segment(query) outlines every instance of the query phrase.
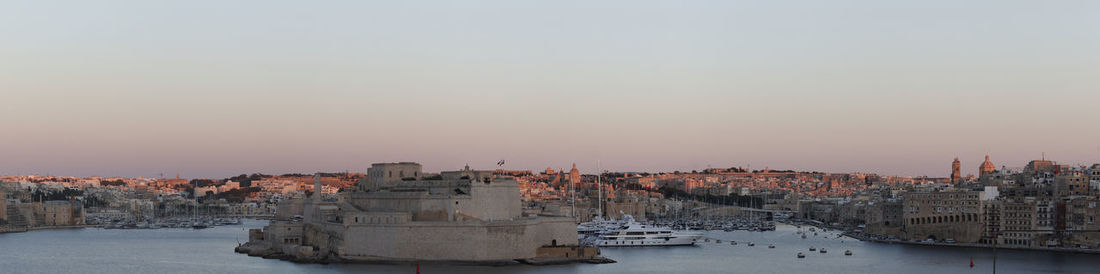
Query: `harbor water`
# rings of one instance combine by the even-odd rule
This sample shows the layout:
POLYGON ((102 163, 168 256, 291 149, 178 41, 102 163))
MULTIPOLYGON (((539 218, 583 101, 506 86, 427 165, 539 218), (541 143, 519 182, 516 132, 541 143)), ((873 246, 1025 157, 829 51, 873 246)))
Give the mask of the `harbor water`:
MULTIPOLYGON (((845 237, 837 237, 837 232, 808 232, 806 240, 801 238, 796 227, 780 224, 775 231, 760 232, 738 231, 711 231, 704 233, 711 241, 683 247, 603 248, 603 255, 619 263, 598 265, 584 264, 548 266, 486 266, 420 265, 421 273, 785 273, 992 273, 994 252, 988 249, 931 247, 863 242, 845 237), (827 249, 828 253, 809 252, 810 246, 827 249), (844 256, 845 250, 852 250, 853 256, 844 256), (805 258, 796 258, 798 252, 805 253, 805 258), (969 266, 973 257, 974 267, 969 266)), ((241 225, 220 226, 206 229, 183 229, 129 230, 96 228, 48 230, 0 234, 0 273, 415 273, 416 265, 336 264, 300 264, 233 253, 236 243, 247 241, 247 229, 263 227, 265 221, 247 220, 241 225)), ((1028 251, 1000 250, 997 254, 997 270, 1001 273, 1100 273, 1100 255, 1070 254, 1028 251)))

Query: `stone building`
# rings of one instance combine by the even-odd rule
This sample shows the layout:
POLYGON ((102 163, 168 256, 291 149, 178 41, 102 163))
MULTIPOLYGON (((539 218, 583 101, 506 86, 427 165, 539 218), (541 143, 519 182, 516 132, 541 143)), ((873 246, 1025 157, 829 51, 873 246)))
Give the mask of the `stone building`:
POLYGON ((862 201, 854 202, 842 202, 838 204, 836 208, 837 222, 847 225, 852 226, 865 225, 868 205, 862 201))
POLYGON ((34 222, 37 226, 60 226, 83 225, 85 221, 83 206, 79 202, 56 200, 58 201, 48 201, 40 203, 33 203, 29 204, 33 210, 35 219, 34 222))
POLYGON ((277 203, 275 213, 275 218, 281 220, 286 220, 294 218, 296 216, 300 216, 304 215, 305 199, 297 198, 292 199, 288 199, 277 203))
POLYGON ((803 202, 799 204, 799 217, 801 218, 814 220, 829 224, 838 221, 839 216, 837 212, 837 203, 833 201, 824 200, 826 201, 813 201, 803 202))
POLYGON ((1055 165, 1053 161, 1043 159, 1041 160, 1032 160, 1026 165, 1024 169, 1024 173, 1050 172, 1053 172, 1055 169, 1055 165))
POLYGON ((1095 191, 1100 189, 1100 163, 1097 164, 1093 164, 1088 170, 1090 184, 1090 188, 1095 192, 1092 193, 1100 193, 1095 191))
POLYGON ((1007 170, 1004 169, 1000 170, 995 170, 991 172, 987 173, 983 173, 979 178, 979 182, 984 186, 995 186, 1004 188, 1017 186, 1018 174, 1011 173, 1007 170))
POLYGON ((979 243, 984 244, 995 244, 1001 236, 1003 204, 1002 200, 992 200, 983 203, 983 214, 982 219, 984 223, 984 228, 979 243))
POLYGON ((397 163, 375 163, 369 168, 365 177, 361 179, 357 186, 361 192, 367 189, 376 187, 377 184, 394 182, 398 182, 407 179, 413 180, 421 178, 421 164, 410 162, 399 162, 397 163))
POLYGON ((1055 185, 1058 197, 1078 196, 1091 194, 1092 192, 1089 186, 1090 177, 1083 170, 1075 170, 1068 172, 1060 173, 1055 176, 1055 185))
POLYGON ((543 252, 545 248, 578 247, 576 224, 572 217, 549 217, 523 214, 518 182, 508 177, 494 176, 491 171, 469 170, 443 172, 438 175, 425 175, 416 162, 374 164, 368 169, 367 177, 359 182, 354 192, 341 193, 336 200, 323 200, 315 196, 305 202, 303 221, 285 220, 274 221, 260 232, 249 234, 254 236, 239 252, 266 254, 280 253, 300 259, 354 261, 451 261, 481 263, 537 258, 542 254, 560 254, 555 252, 543 252))
POLYGON ((865 222, 865 232, 877 235, 887 235, 902 238, 901 230, 904 224, 903 220, 904 212, 904 208, 902 203, 894 200, 885 200, 887 201, 871 202, 868 204, 865 222))
POLYGON ((1028 247, 1040 244, 1036 240, 1036 234, 1034 231, 1036 227, 1037 206, 1035 197, 1027 197, 1025 198, 1011 198, 1000 202, 1001 221, 1000 226, 999 240, 997 244, 1001 245, 1021 247, 1028 247))
POLYGON ((1068 203, 1067 230, 1071 239, 1069 244, 1072 246, 1079 246, 1083 245, 1092 248, 1100 247, 1100 232, 1074 232, 1077 231, 1100 231, 1100 208, 1097 207, 1100 203, 1100 199, 1093 197, 1085 198, 1085 197, 1073 199, 1068 203))
POLYGON ((646 221, 646 209, 647 199, 631 194, 621 193, 615 196, 617 197, 605 203, 605 209, 604 219, 608 218, 620 220, 623 219, 624 215, 631 215, 636 221, 646 221))
POLYGON ((4 220, 6 221, 8 219, 7 214, 7 199, 6 194, 4 190, 0 189, 0 220, 4 220))
POLYGON ((942 240, 950 238, 963 243, 975 243, 979 241, 982 235, 982 221, 983 217, 982 196, 982 191, 962 190, 933 190, 929 191, 909 192, 904 194, 903 206, 906 238, 912 240, 920 240, 929 239, 942 240))

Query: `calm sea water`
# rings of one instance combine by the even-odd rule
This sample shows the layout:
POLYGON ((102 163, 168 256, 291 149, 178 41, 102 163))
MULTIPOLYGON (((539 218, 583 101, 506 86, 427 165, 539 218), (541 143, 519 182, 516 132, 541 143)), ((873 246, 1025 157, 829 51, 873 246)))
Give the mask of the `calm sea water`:
MULTIPOLYGON (((801 240, 794 227, 781 225, 773 232, 707 232, 708 237, 723 239, 723 243, 702 243, 693 247, 643 248, 605 248, 602 254, 619 262, 614 264, 594 265, 476 267, 472 266, 421 265, 421 273, 785 273, 992 273, 993 252, 981 249, 939 248, 859 242, 848 238, 837 238, 835 233, 821 233, 816 237, 801 240), (807 251, 810 246, 828 248, 828 254, 807 251), (844 250, 852 250, 855 256, 843 256, 844 250), (797 252, 806 253, 806 258, 796 259, 797 252), (727 240, 738 240, 738 246, 730 245, 727 240), (968 267, 972 256, 976 267, 968 267), (756 247, 749 247, 744 243, 755 242, 756 247), (768 244, 775 244, 777 248, 769 249, 768 244)), ((246 241, 248 228, 263 227, 264 221, 248 221, 243 225, 204 229, 116 230, 94 229, 50 230, 8 234, 0 234, 0 273, 415 273, 416 267, 405 265, 322 265, 302 264, 252 257, 232 252, 238 241, 246 241)), ((998 271, 1002 273, 1100 273, 1100 255, 1066 254, 1000 250, 998 254, 998 271)))

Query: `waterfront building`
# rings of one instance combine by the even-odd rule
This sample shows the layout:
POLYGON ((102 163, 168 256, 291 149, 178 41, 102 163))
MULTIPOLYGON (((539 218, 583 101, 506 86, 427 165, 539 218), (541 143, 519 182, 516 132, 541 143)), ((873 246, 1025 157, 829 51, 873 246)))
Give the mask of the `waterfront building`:
POLYGON ((897 237, 901 237, 904 223, 904 208, 903 203, 893 199, 869 202, 866 211, 865 232, 877 235, 888 235, 897 237))
POLYGON ((1090 187, 1094 192, 1092 193, 1100 193, 1100 186, 1100 163, 1091 165, 1088 171, 1089 177, 1089 183, 1090 187))
POLYGON ((799 204, 799 217, 802 218, 820 221, 824 223, 829 224, 836 222, 839 218, 837 210, 838 205, 835 199, 830 200, 814 201, 803 202, 799 204))
MULTIPOLYGON (((316 195, 305 201, 302 220, 276 220, 262 230, 251 233, 249 244, 237 251, 262 254, 280 253, 303 260, 380 261, 434 261, 493 262, 532 259, 565 254, 595 257, 599 251, 577 246, 576 224, 573 218, 523 214, 518 182, 510 177, 495 176, 491 170, 473 170, 468 167, 458 171, 448 171, 437 174, 424 174, 416 162, 373 164, 353 192, 342 193, 334 200, 326 200, 316 195)), ((280 212, 281 217, 288 215, 280 212)))
POLYGON ((979 243, 984 244, 993 244, 1000 240, 1001 234, 1003 211, 1003 201, 999 199, 988 201, 982 205, 983 209, 983 213, 982 220, 984 224, 983 232, 979 243))
POLYGON ((1018 247, 1029 247, 1040 243, 1036 241, 1037 215, 1038 208, 1035 197, 1020 197, 1006 199, 998 203, 1001 210, 1000 225, 1000 237, 997 244, 1018 247))
POLYGON ((1058 222, 1064 215, 1064 204, 1057 200, 1046 198, 1036 198, 1035 219, 1033 228, 1038 231, 1035 235, 1037 239, 1043 241, 1039 244, 1048 245, 1053 245, 1047 241, 1054 240, 1055 232, 1056 227, 1064 232, 1064 219, 1058 222), (1061 204, 1061 210, 1059 210, 1059 204, 1061 204))
POLYGON ((643 199, 645 198, 633 193, 628 193, 623 190, 619 190, 617 194, 611 199, 605 203, 604 207, 605 213, 603 213, 604 218, 608 218, 620 220, 624 218, 627 215, 631 215, 636 221, 646 221, 646 207, 647 201, 643 199))
POLYGON ((935 189, 928 191, 917 191, 905 193, 903 197, 905 228, 906 239, 919 240, 930 239, 941 240, 950 238, 962 243, 974 243, 979 241, 982 235, 983 191, 948 189, 942 190, 935 189))
POLYGON ((105 208, 89 208, 85 214, 85 218, 93 220, 113 221, 117 220, 122 221, 130 221, 135 220, 135 216, 130 212, 124 211, 119 209, 105 208))
POLYGON ((35 207, 35 215, 38 219, 39 225, 50 226, 60 226, 83 225, 85 220, 83 207, 80 202, 56 200, 58 201, 48 201, 40 203, 34 203, 35 207))
POLYGON ((0 225, 5 224, 8 218, 7 217, 7 198, 6 193, 4 190, 0 189, 0 220, 2 220, 5 222, 0 222, 0 225))
POLYGON ((1071 246, 1085 246, 1091 248, 1095 248, 1100 247, 1100 229, 1100 208, 1096 207, 1100 204, 1100 199, 1093 197, 1079 197, 1069 201, 1067 205, 1067 225, 1066 229, 1069 233, 1071 246))

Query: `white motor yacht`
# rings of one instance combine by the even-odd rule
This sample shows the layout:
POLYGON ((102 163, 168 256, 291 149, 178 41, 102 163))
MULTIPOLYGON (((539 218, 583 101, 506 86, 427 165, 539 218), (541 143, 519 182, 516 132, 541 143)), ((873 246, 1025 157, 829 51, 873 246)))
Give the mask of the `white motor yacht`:
POLYGON ((668 246, 693 245, 697 239, 702 238, 703 234, 693 232, 675 231, 668 227, 654 226, 635 222, 630 215, 625 216, 621 227, 601 234, 595 242, 596 245, 601 247, 634 246, 668 246))

